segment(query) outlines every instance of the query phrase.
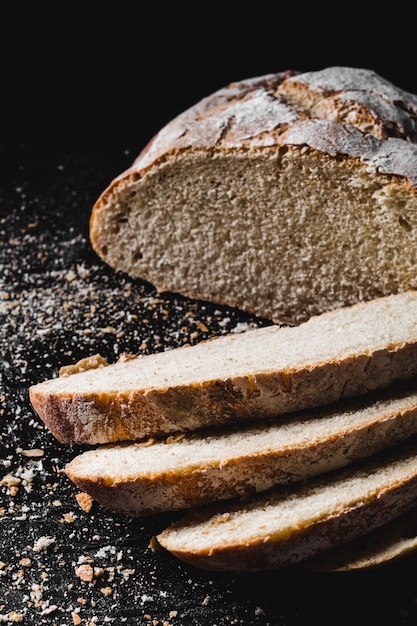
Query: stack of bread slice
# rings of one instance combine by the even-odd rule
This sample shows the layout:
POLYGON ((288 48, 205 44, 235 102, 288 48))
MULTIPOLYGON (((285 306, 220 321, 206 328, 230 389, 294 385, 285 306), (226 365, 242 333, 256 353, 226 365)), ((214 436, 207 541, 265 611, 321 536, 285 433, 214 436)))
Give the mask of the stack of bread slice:
POLYGON ((401 519, 417 505, 417 291, 409 291, 325 312, 297 326, 271 325, 217 338, 155 354, 122 359, 109 365, 100 357, 68 370, 64 369, 61 376, 30 387, 30 399, 39 416, 61 442, 90 446, 66 466, 67 477, 99 502, 117 512, 134 517, 184 509, 184 517, 156 536, 159 544, 179 558, 199 567, 218 570, 253 571, 303 563, 320 568, 314 558, 401 519))

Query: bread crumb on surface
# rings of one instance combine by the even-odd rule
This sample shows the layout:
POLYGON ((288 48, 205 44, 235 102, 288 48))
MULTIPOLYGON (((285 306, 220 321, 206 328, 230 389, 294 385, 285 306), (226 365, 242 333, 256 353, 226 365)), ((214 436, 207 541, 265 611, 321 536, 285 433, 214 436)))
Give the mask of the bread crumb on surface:
POLYGON ((89 495, 84 492, 79 492, 75 497, 80 507, 87 513, 91 511, 93 503, 93 498, 89 495))

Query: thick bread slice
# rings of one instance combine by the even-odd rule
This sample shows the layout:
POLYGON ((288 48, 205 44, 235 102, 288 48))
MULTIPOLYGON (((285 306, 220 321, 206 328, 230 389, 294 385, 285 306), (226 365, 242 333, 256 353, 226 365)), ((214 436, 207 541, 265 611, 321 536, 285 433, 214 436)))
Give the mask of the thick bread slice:
POLYGON ((417 549, 417 506, 364 536, 325 552, 317 556, 302 562, 302 567, 319 572, 346 572, 385 566, 416 553, 417 549))
POLYGON ((324 313, 296 327, 271 326, 220 337, 192 346, 140 357, 42 382, 30 388, 30 399, 41 419, 60 442, 94 444, 137 439, 213 426, 270 418, 285 413, 327 404, 385 386, 396 380, 411 377, 417 373, 417 291, 411 291, 324 313))
POLYGON ((178 292, 192 297, 237 306, 276 321, 300 321, 325 310, 417 287, 417 96, 401 90, 371 70, 347 67, 331 67, 318 71, 299 73, 289 71, 235 82, 202 100, 173 120, 154 137, 127 171, 119 175, 99 197, 91 213, 90 238, 96 253, 112 267, 153 283, 157 289, 178 292))
POLYGON ((314 411, 307 411, 279 421, 256 426, 213 430, 208 433, 168 438, 165 442, 136 443, 103 446, 76 456, 65 468, 66 474, 80 488, 109 509, 130 516, 138 516, 193 507, 264 491, 275 485, 298 481, 339 468, 401 442, 417 432, 417 392, 415 386, 411 389, 394 392, 391 388, 386 393, 344 402, 334 406, 314 411))
POLYGON ((292 565, 370 532, 412 508, 417 502, 417 443, 415 439, 407 446, 403 445, 323 477, 317 477, 291 487, 281 487, 253 498, 246 503, 227 504, 193 513, 162 531, 156 538, 161 546, 183 561, 204 569, 232 571, 255 571, 292 565))

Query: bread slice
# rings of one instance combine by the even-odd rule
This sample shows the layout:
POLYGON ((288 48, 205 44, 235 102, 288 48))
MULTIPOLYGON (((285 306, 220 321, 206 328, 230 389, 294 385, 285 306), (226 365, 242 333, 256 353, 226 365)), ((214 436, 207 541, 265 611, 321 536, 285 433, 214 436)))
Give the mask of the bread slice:
POLYGON ((69 443, 92 444, 131 440, 221 425, 267 419, 284 413, 320 406, 386 386, 398 379, 405 379, 417 374, 417 290, 369 301, 322 314, 296 327, 271 326, 223 336, 194 345, 136 358, 42 382, 29 388, 30 399, 36 412, 59 441, 69 443))
POLYGON ((417 552, 417 506, 416 506, 391 521, 359 538, 325 552, 303 562, 302 567, 318 572, 347 572, 382 567, 411 556, 417 552))
POLYGON ((138 516, 193 507, 264 491, 275 485, 298 481, 339 468, 401 442, 417 432, 417 391, 415 386, 397 392, 391 389, 384 394, 369 394, 364 398, 343 402, 324 409, 309 411, 262 425, 211 430, 207 433, 170 437, 165 441, 101 446, 78 455, 65 468, 66 474, 77 486, 109 509, 128 516, 138 516))
POLYGON ((235 82, 203 99, 171 121, 148 143, 128 170, 120 174, 97 199, 91 213, 90 230, 91 245, 100 257, 114 268, 153 283, 159 291, 180 292, 186 296, 236 306, 275 321, 299 322, 326 310, 417 287, 417 96, 400 89, 371 70, 348 67, 328 67, 321 70, 302 73, 287 71, 235 82))
POLYGON ((417 443, 415 439, 408 444, 383 452, 347 468, 289 487, 281 487, 257 496, 244 503, 227 504, 193 513, 174 523, 157 535, 157 543, 180 559, 202 569, 232 571, 257 571, 293 565, 372 531, 412 508, 417 503, 417 443))

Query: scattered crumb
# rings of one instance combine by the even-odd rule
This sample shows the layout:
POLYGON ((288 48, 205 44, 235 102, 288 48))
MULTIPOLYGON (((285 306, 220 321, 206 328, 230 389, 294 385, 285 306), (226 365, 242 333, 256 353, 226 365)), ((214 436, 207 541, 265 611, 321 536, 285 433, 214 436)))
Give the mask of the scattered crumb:
POLYGON ((92 566, 88 564, 83 564, 75 568, 75 572, 77 577, 81 580, 85 582, 91 582, 94 578, 94 571, 92 566))
POLYGON ((113 592, 111 587, 103 587, 105 588, 101 588, 100 591, 104 596, 110 596, 112 593, 113 592))
POLYGON ((75 496, 78 503, 82 510, 88 513, 89 512, 91 511, 93 502, 93 498, 88 494, 84 492, 80 492, 75 496))
POLYGON ((73 622, 74 626, 80 626, 78 625, 82 624, 82 620, 79 614, 74 611, 74 612, 71 613, 71 615, 73 622))
POLYGON ((83 372, 90 369, 96 369, 110 365, 105 358, 98 354, 96 354, 91 356, 83 358, 78 361, 74 364, 61 367, 59 371, 59 376, 64 377, 69 376, 76 373, 83 372))
POLYGON ((150 540, 149 544, 149 548, 153 551, 156 551, 160 549, 160 545, 155 535, 153 535, 150 540))
POLYGON ((38 458, 44 456, 44 450, 42 449, 38 449, 34 448, 34 449, 25 450, 21 450, 20 453, 24 456, 32 458, 38 458))

